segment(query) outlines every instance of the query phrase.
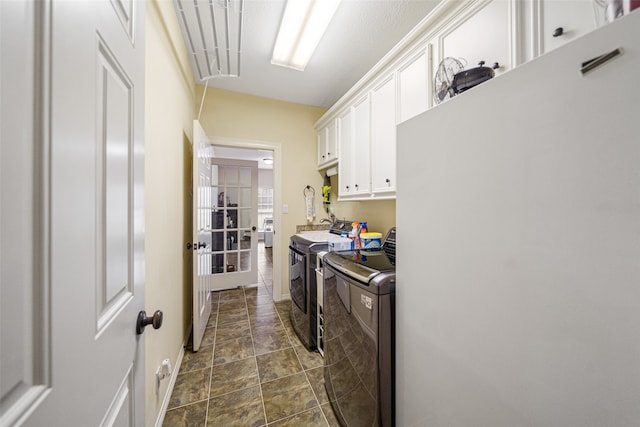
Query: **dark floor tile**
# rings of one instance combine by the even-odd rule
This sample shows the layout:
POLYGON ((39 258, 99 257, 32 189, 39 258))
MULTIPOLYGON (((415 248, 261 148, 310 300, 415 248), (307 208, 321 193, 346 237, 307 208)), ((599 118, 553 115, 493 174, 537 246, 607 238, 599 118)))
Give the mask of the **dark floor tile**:
POLYGON ((291 347, 286 349, 260 355, 256 357, 260 381, 265 382, 297 373, 302 371, 302 368, 294 351, 291 347))
POLYGON ((244 292, 242 288, 234 288, 236 289, 232 289, 221 291, 219 293, 219 300, 220 302, 232 300, 243 299, 244 297, 244 292))
POLYGON ((269 313, 249 316, 249 320, 252 327, 269 326, 273 326, 282 325, 280 318, 274 311, 273 313, 269 313))
POLYGON ((215 397, 210 399, 207 422, 207 426, 246 426, 257 427, 265 425, 263 404, 260 398, 260 388, 256 386, 215 397))
POLYGON ((268 422, 272 422, 284 418, 291 416, 319 405, 308 382, 304 373, 299 373, 262 384, 262 389, 264 404, 268 422))
POLYGON ((289 300, 284 300, 282 301, 274 302, 274 304, 278 312, 279 313, 283 314, 283 313, 288 315, 291 311, 291 306, 292 302, 289 300))
POLYGON ((264 296, 271 296, 264 285, 259 285, 254 287, 246 288, 244 290, 246 299, 247 298, 251 297, 264 296))
POLYGON ((251 337, 245 337, 219 342, 214 349, 214 355, 213 364, 216 365, 238 360, 244 359, 248 357, 254 356, 253 343, 251 337))
POLYGON ((313 389, 317 399, 320 405, 330 402, 325 388, 324 375, 324 368, 322 367, 311 369, 306 371, 306 374, 311 385, 313 389))
POLYGON ((208 345, 206 346, 201 346, 198 352, 185 351, 180 367, 180 374, 184 373, 211 367, 212 363, 213 345, 208 345))
POLYGON ((214 344, 215 340, 216 333, 216 328, 205 328, 205 331, 203 335, 202 340, 200 345, 203 346, 211 346, 214 344))
POLYGON ((256 357, 250 357, 241 360, 219 365, 215 365, 212 370, 210 396, 212 397, 253 386, 259 385, 258 372, 256 365, 256 357))
POLYGON ((266 294, 264 295, 246 296, 246 302, 248 307, 253 307, 263 305, 269 305, 273 307, 273 300, 271 295, 266 294))
POLYGON ((245 309, 247 308, 244 297, 243 298, 228 300, 221 300, 219 304, 218 312, 221 313, 231 310, 245 309))
POLYGON ((293 326, 288 326, 290 327, 285 326, 285 331, 287 331, 288 335, 289 335, 292 346, 296 347, 301 346, 305 346, 296 332, 293 328, 293 326))
POLYGON ((284 330, 274 330, 276 331, 262 333, 258 335, 254 335, 253 340, 256 355, 258 355, 286 348, 291 346, 291 344, 288 336, 284 330))
POLYGON ((251 329, 248 320, 218 326, 216 333, 216 343, 220 343, 227 340, 240 338, 247 337, 251 337, 251 329))
POLYGON ((284 331, 284 327, 282 325, 274 324, 273 325, 269 324, 270 325, 259 326, 255 326, 251 328, 252 336, 255 338, 260 336, 264 334, 267 334, 276 332, 280 331, 284 331))
POLYGON ((325 416, 328 423, 329 427, 341 427, 339 422, 334 413, 333 409, 329 403, 321 405, 321 408, 325 416))
POLYGON ((305 370, 316 368, 323 366, 324 360, 320 354, 316 351, 309 350, 303 346, 293 346, 299 358, 302 365, 305 370))
POLYGON ((270 315, 276 315, 277 313, 275 308, 273 304, 251 305, 250 302, 251 298, 247 298, 247 306, 248 312, 250 317, 258 317, 270 315))
POLYGON ((319 407, 317 407, 310 410, 300 413, 288 418, 274 422, 269 424, 269 427, 298 427, 302 426, 307 427, 327 427, 327 422, 322 411, 319 407))
POLYGON ((204 425, 206 421, 207 401, 204 401, 170 410, 166 414, 164 418, 163 425, 165 427, 200 427, 204 425))
POLYGON ((240 308, 241 309, 236 309, 219 312, 217 321, 218 327, 220 326, 247 320, 248 316, 248 310, 240 308))
POLYGON ((208 399, 209 387, 209 383, 211 368, 195 371, 189 372, 178 375, 172 393, 168 407, 169 409, 208 399))
POLYGON ((212 312, 208 320, 208 322, 206 328, 213 328, 217 326, 217 311, 213 311, 213 309, 212 308, 212 312))

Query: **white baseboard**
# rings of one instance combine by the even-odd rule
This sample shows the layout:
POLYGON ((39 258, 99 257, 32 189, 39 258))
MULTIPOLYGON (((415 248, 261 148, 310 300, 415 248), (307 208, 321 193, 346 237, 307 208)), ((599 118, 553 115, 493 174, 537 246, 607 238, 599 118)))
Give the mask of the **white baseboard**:
POLYGON ((190 335, 191 325, 187 330, 185 341, 183 343, 178 354, 174 369, 171 375, 170 379, 158 416, 156 420, 155 427, 162 427, 164 420, 168 407, 169 402, 176 382, 177 376, 180 370, 181 365, 184 355, 185 349, 188 344, 187 340, 188 340, 190 335))

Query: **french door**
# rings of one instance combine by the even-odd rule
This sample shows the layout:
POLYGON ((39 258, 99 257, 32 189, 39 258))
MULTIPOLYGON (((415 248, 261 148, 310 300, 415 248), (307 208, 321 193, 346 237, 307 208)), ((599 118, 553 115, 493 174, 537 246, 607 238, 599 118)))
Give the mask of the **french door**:
POLYGON ((211 311, 211 294, 213 290, 224 289, 257 283, 257 189, 258 173, 257 162, 249 161, 212 158, 213 148, 199 122, 195 120, 193 131, 193 240, 188 246, 194 251, 193 262, 193 351, 199 349, 211 311))
POLYGON ((213 289, 222 289, 253 284, 257 283, 257 201, 258 173, 257 162, 229 159, 211 158, 211 166, 213 179, 212 192, 215 198, 214 206, 211 212, 212 222, 211 239, 212 243, 210 252, 212 261, 213 289))

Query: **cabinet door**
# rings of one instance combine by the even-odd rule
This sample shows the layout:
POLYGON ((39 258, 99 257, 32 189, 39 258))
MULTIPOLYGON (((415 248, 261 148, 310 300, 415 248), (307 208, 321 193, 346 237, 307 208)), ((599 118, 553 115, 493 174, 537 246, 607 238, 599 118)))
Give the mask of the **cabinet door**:
POLYGON ((325 152, 327 162, 333 162, 338 159, 338 148, 337 144, 338 136, 338 120, 336 119, 331 122, 327 129, 326 146, 326 154, 325 152))
POLYGON ((323 169, 336 163, 338 156, 338 149, 337 145, 338 133, 338 122, 336 118, 330 122, 326 127, 322 128, 318 131, 318 168, 323 169))
POLYGON ((415 55, 399 68, 397 75, 399 88, 398 92, 399 96, 398 102, 399 106, 399 123, 409 119, 427 110, 430 104, 429 83, 431 79, 430 68, 430 45, 427 45, 415 55))
POLYGON ((370 122, 370 100, 368 94, 356 102, 353 108, 353 147, 352 151, 353 159, 351 163, 353 168, 352 174, 353 178, 353 188, 350 189, 351 194, 356 194, 369 193, 370 189, 370 122))
POLYGON ((318 167, 322 166, 327 161, 326 156, 328 141, 328 128, 326 127, 318 130, 318 167))
POLYGON ((372 193, 384 192, 395 191, 395 170, 396 148, 396 96, 395 77, 392 75, 371 91, 371 166, 372 193))
POLYGON ((353 116, 351 106, 338 119, 339 139, 338 137, 339 144, 340 156, 338 166, 338 181, 339 185, 338 192, 339 197, 347 196, 353 194, 353 116))
POLYGON ((494 0, 479 8, 475 7, 462 15, 441 33, 440 42, 439 59, 433 63, 434 71, 442 59, 446 57, 453 57, 457 59, 462 59, 466 69, 476 67, 480 61, 485 61, 487 66, 491 67, 496 62, 501 66, 496 71, 496 75, 511 68, 510 51, 510 25, 509 0, 494 0))
POLYGON ((594 30, 596 27, 596 10, 602 9, 594 4, 594 0, 543 0, 541 4, 540 24, 539 28, 540 34, 540 54, 548 52, 582 35, 594 30))

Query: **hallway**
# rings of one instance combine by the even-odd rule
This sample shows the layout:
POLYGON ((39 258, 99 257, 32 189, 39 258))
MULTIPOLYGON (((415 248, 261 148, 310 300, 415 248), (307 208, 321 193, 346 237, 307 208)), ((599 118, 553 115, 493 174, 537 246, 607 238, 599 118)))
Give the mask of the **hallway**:
POLYGON ((272 296, 272 269, 271 248, 265 248, 261 241, 259 248, 259 285, 214 293, 212 311, 200 351, 196 353, 186 350, 163 424, 167 427, 198 426, 267 426, 271 427, 294 426, 314 427, 339 426, 330 406, 324 387, 323 372, 323 360, 319 353, 306 350, 295 334, 289 319, 291 300, 274 303, 272 296))

